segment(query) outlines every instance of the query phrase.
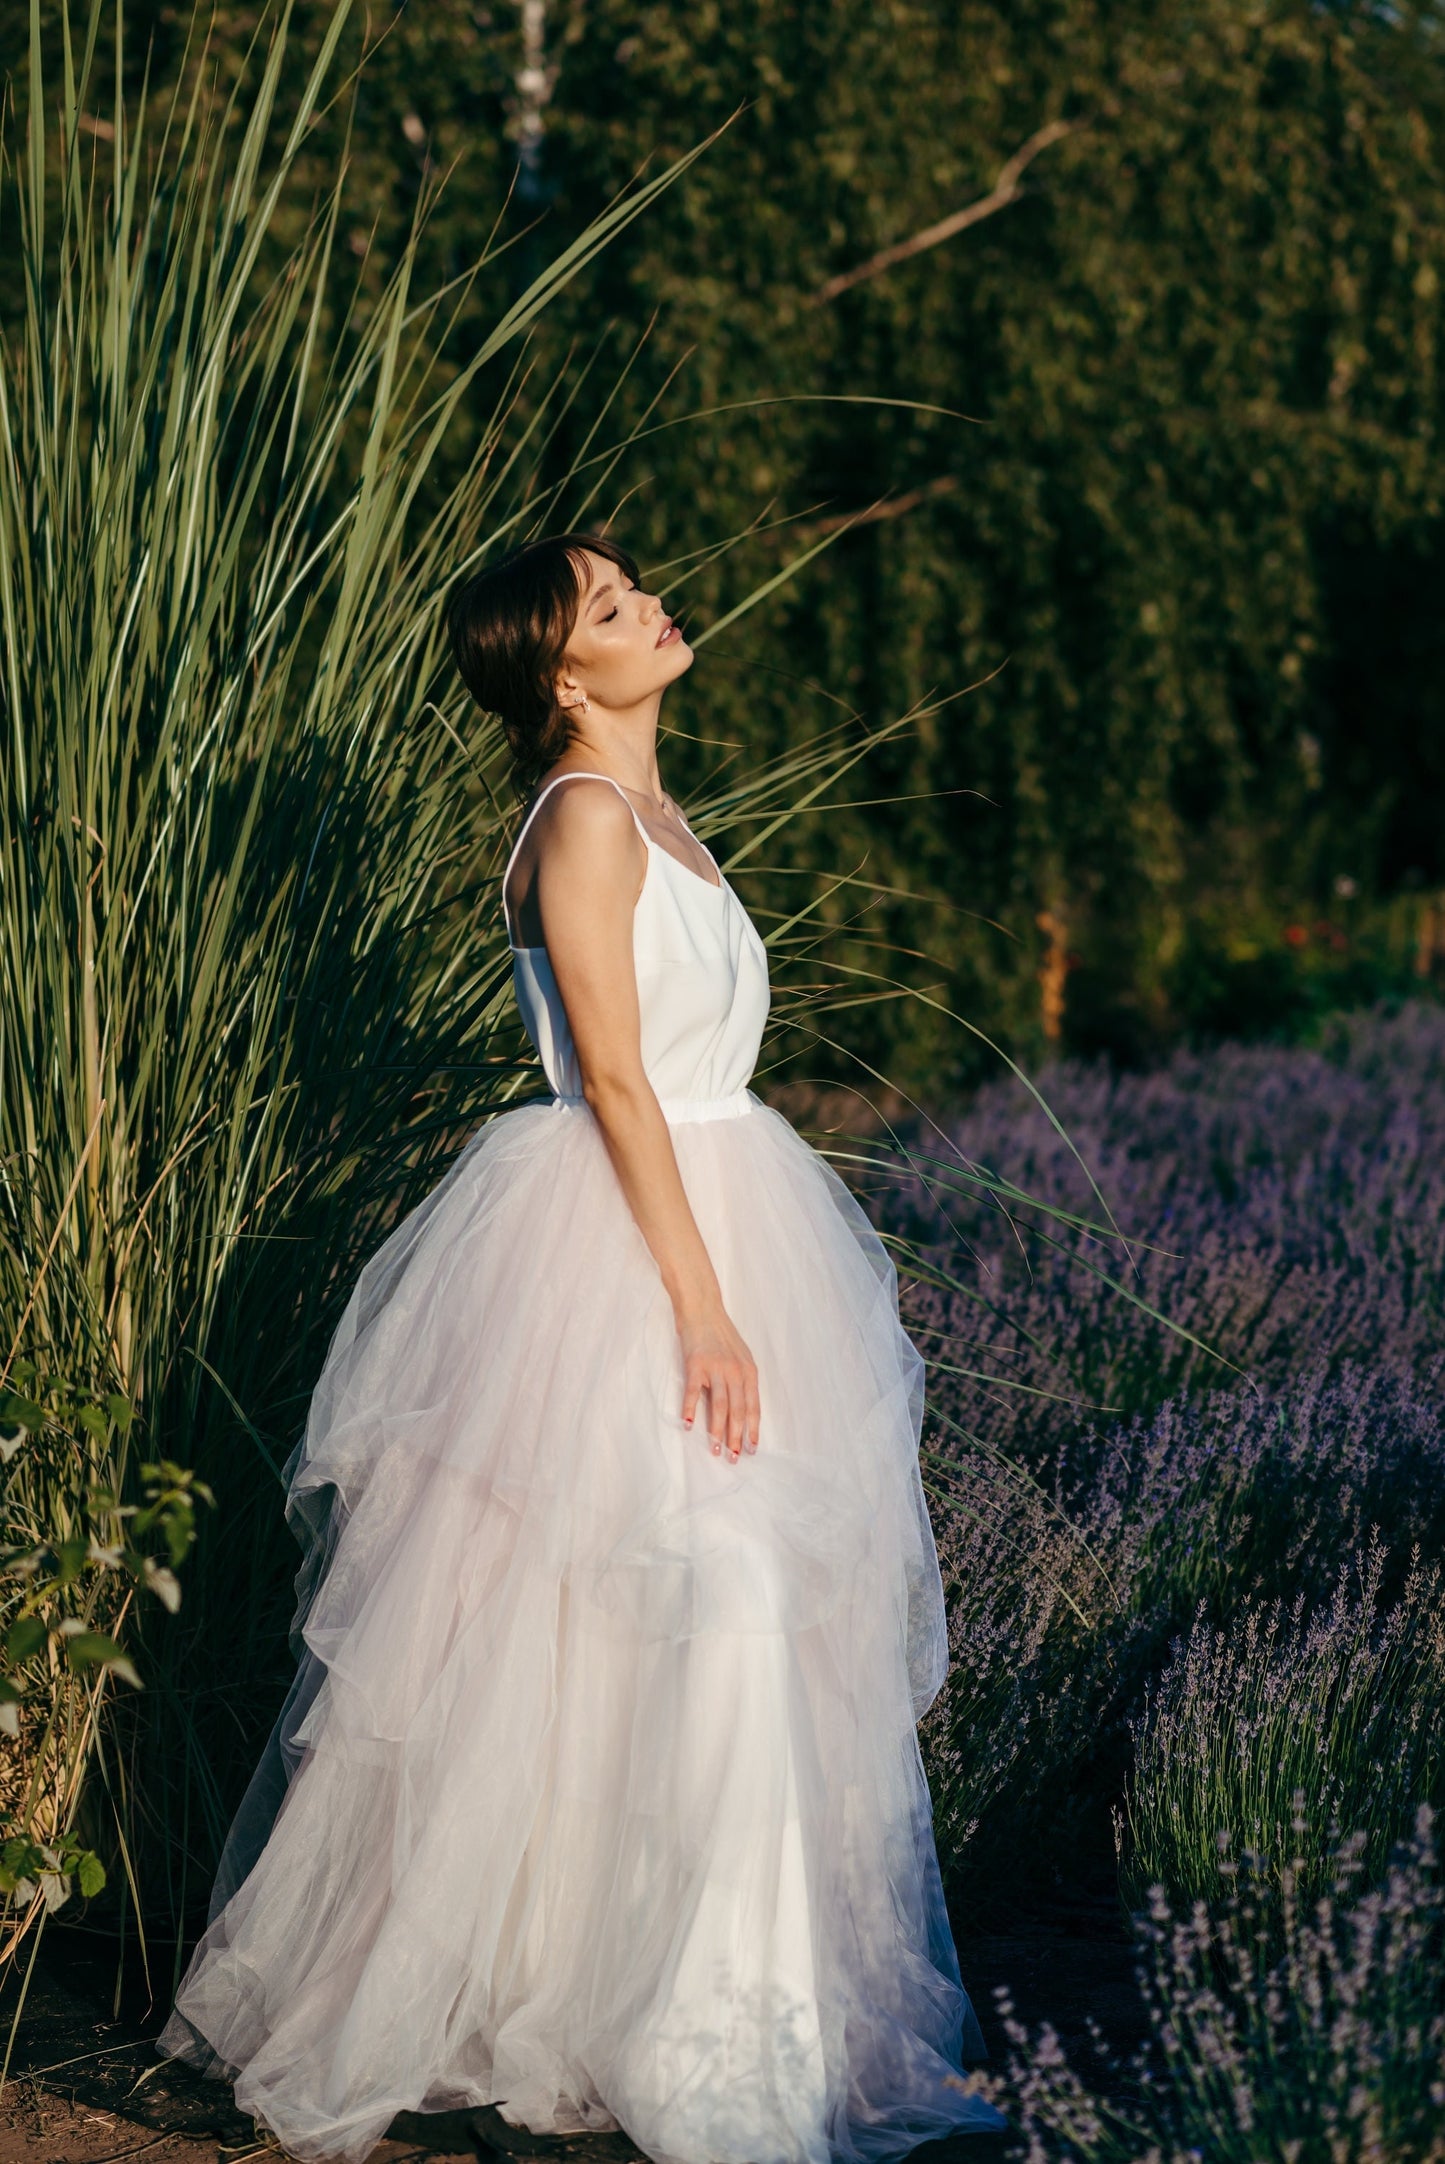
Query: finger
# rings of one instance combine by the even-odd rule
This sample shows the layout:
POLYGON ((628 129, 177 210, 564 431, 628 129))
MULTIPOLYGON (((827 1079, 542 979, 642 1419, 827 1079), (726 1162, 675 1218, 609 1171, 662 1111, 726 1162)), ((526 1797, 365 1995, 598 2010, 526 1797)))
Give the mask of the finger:
POLYGON ((740 1373, 730 1377, 727 1447, 729 1455, 735 1463, 738 1459, 746 1439, 746 1405, 743 1379, 740 1373))
POLYGON ((713 1455, 720 1455, 726 1434, 728 1411, 728 1397, 725 1373, 719 1368, 711 1371, 709 1377, 709 1430, 713 1455))
POLYGON ((700 1361, 694 1360, 688 1361, 682 1407, 682 1419, 685 1427, 691 1427, 696 1414, 697 1402, 705 1381, 705 1373, 700 1361))
POLYGON ((749 1439, 749 1450, 756 1451, 760 1430, 760 1396, 756 1368, 749 1370, 745 1390, 749 1439))

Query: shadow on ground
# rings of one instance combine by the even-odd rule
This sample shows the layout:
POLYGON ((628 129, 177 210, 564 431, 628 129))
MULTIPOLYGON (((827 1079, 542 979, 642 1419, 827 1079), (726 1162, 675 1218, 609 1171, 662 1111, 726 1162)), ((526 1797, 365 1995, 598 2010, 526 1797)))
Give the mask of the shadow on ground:
MULTIPOLYGON (((128 1978, 117 2005, 113 1942, 53 1918, 46 1927, 29 1979, 17 2043, 0 2098, 0 2164, 115 2164, 143 2156, 148 2164, 246 2164, 246 2160, 287 2155, 271 2134, 235 2108, 229 2087, 153 2055, 152 2040, 167 2015, 138 1973, 128 1978)), ((1102 1896, 1057 1902, 1021 1921, 1010 1933, 959 1937, 960 1962, 997 2067, 1006 2053, 994 2005, 995 1990, 1006 1989, 1020 2017, 1032 2025, 1048 2020, 1076 2061, 1088 2059, 1088 2019, 1096 2020, 1116 2052, 1130 2051, 1143 2034, 1143 2019, 1126 1938, 1114 1905, 1102 1896)), ((367 2164, 443 2164, 452 2159, 494 2164, 498 2158, 566 2158, 570 2164, 635 2164, 641 2153, 622 2134, 569 2140, 534 2136, 508 2125, 494 2107, 442 2114, 399 2114, 367 2164)), ((1008 2155, 1013 2145, 1008 2136, 976 2135, 922 2145, 911 2164, 974 2164, 1008 2155)), ((24 1967, 0 1997, 0 2035, 8 2035, 24 1967)), ((152 1949, 153 1972, 170 1972, 165 1949, 152 1949)))

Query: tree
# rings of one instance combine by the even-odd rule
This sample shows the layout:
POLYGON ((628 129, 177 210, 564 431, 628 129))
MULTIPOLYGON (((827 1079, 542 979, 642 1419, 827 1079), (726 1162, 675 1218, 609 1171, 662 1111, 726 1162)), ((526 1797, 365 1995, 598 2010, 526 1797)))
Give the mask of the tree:
MULTIPOLYGON (((351 147, 375 211, 378 275, 430 170, 457 164, 429 228, 436 267, 461 267, 527 139, 501 290, 629 180, 731 122, 681 190, 569 291, 535 340, 539 382, 569 344, 596 354, 589 387, 555 426, 558 472, 597 427, 596 447, 699 409, 713 416, 641 436, 579 516, 611 513, 678 603, 715 610, 847 514, 862 515, 745 627, 712 642, 670 719, 709 742, 668 747, 673 786, 696 793, 719 765, 812 733, 845 702, 876 715, 975 684, 872 763, 860 803, 789 837, 789 861, 866 868, 884 894, 846 949, 862 971, 880 967, 877 937, 917 950, 916 981, 1021 1044, 1039 1016, 1038 969, 1067 970, 1066 1039, 1124 1049, 1156 1040, 1177 1021, 1178 956, 1201 925, 1318 903, 1337 874, 1385 894, 1408 872, 1439 882, 1445 772, 1424 724, 1438 714, 1442 657, 1430 607, 1440 574, 1441 24, 1438 8, 1208 0, 1184 11, 1147 0, 1026 0, 1020 6, 831 0, 800 8, 551 0, 541 9, 432 0, 386 21, 351 147), (1006 210, 922 251, 907 242, 988 194, 1019 147, 1065 128, 1028 166, 1006 210), (900 259, 816 302, 860 265, 901 247, 900 259), (547 95, 529 107, 517 81, 530 65, 547 95)), ((853 1045, 925 1090, 945 1083, 927 1010, 891 1002, 859 1011, 853 1045)), ((781 906, 790 879, 778 865, 747 889, 760 906, 781 906)), ((221 57, 244 36, 246 10, 221 14, 221 57)), ((499 288, 481 283, 475 320, 495 311, 499 288)), ((319 165, 342 147, 318 129, 319 165)))

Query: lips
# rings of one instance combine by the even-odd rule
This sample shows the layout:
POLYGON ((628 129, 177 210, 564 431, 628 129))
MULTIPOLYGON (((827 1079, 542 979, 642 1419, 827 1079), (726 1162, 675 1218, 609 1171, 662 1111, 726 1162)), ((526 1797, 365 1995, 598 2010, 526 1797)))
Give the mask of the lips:
POLYGON ((682 636, 673 620, 669 618, 663 631, 655 642, 656 646, 660 647, 665 644, 672 643, 682 636))

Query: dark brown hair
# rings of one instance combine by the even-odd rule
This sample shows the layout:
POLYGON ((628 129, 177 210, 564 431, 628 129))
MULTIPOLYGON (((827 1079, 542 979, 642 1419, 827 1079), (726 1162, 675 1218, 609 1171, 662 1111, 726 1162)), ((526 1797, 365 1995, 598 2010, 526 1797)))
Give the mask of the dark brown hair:
POLYGON ((454 658, 467 688, 481 709, 498 717, 513 757, 512 781, 522 799, 531 795, 541 774, 564 752, 569 738, 568 717, 555 698, 554 683, 586 584, 585 550, 615 563, 634 584, 640 582, 636 562, 618 544, 591 533, 564 533, 533 540, 469 577, 450 598, 446 622, 454 658))

